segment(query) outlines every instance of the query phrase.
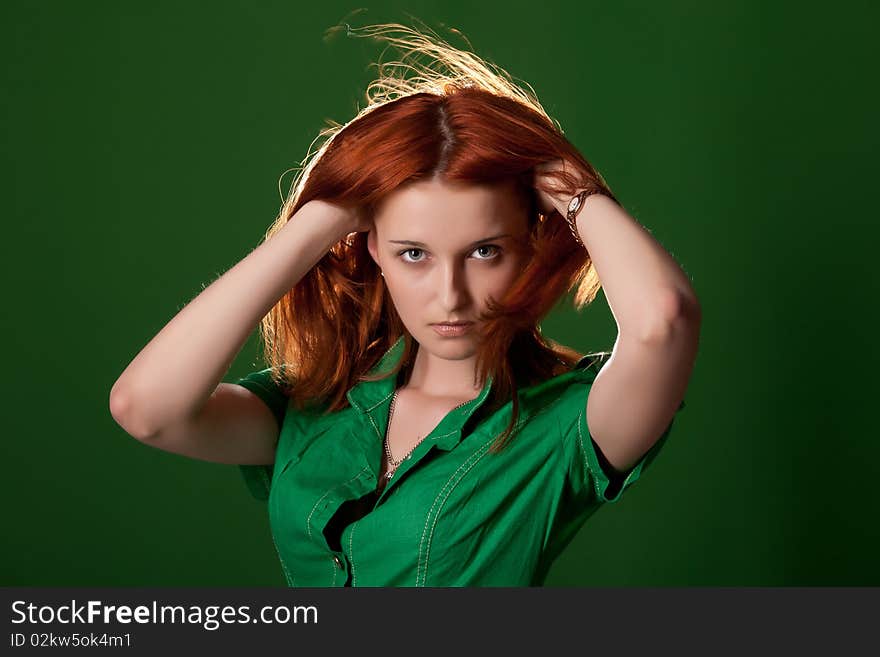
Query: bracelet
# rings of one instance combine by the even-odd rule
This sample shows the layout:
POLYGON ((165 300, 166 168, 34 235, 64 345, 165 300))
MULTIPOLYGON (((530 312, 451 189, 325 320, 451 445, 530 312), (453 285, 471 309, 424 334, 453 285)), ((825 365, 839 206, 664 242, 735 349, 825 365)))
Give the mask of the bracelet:
POLYGON ((587 197, 593 194, 600 193, 600 189, 588 189, 583 191, 572 197, 569 203, 565 219, 577 243, 584 246, 578 234, 576 224, 576 219, 577 215, 582 208, 587 197))

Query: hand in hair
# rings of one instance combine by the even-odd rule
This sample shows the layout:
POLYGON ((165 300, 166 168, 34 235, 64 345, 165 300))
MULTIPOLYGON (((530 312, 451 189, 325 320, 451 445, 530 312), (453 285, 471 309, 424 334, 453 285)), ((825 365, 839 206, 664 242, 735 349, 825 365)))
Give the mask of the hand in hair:
POLYGON ((338 215, 341 228, 341 239, 349 234, 359 232, 365 232, 371 230, 374 225, 372 215, 360 206, 340 202, 335 200, 325 199, 314 199, 309 203, 318 204, 323 203, 332 208, 334 212, 343 211, 338 215))
POLYGON ((561 159, 554 159, 535 166, 534 170, 533 185, 537 193, 539 211, 543 214, 549 214, 561 207, 566 207, 571 195, 552 191, 554 187, 558 187, 562 181, 555 174, 564 170, 570 173, 574 173, 574 169, 569 163, 567 167, 565 161, 561 159))

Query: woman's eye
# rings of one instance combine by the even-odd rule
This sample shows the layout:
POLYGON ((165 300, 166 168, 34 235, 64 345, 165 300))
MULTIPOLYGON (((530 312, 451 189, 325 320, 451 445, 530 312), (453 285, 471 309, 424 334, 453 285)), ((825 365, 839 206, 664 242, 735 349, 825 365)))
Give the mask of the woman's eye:
MULTIPOLYGON (((476 260, 492 260, 496 258, 500 255, 500 248, 496 245, 482 245, 474 249, 473 253, 480 253, 476 260)), ((423 261, 424 257, 415 257, 423 254, 423 250, 418 248, 411 248, 399 252, 398 256, 403 257, 405 262, 414 263, 423 261)))
POLYGON ((477 258, 480 259, 487 260, 496 258, 500 248, 495 245, 483 245, 476 248, 474 252, 478 252, 487 250, 490 250, 490 254, 486 257, 477 258))
MULTIPOLYGON (((416 248, 412 248, 400 252, 399 255, 402 256, 406 254, 410 254, 414 252, 419 253, 423 250, 416 248)), ((407 262, 415 262, 419 261, 418 259, 414 260, 410 259, 403 258, 407 262)))

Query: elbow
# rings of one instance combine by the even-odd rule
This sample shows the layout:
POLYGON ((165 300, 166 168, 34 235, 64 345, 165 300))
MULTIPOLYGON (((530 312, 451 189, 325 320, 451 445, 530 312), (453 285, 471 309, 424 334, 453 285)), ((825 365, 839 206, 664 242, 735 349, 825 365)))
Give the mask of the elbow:
POLYGON ((699 301, 695 295, 691 293, 686 294, 674 289, 666 289, 657 295, 657 300, 655 306, 649 313, 640 333, 641 342, 653 344, 665 343, 672 339, 675 334, 683 329, 699 332, 699 328, 701 323, 702 313, 699 301))
POLYGON ((124 390, 119 390, 115 384, 111 391, 109 401, 109 407, 110 413, 116 423, 130 435, 141 442, 148 442, 153 434, 149 429, 137 421, 133 416, 130 395, 124 390))

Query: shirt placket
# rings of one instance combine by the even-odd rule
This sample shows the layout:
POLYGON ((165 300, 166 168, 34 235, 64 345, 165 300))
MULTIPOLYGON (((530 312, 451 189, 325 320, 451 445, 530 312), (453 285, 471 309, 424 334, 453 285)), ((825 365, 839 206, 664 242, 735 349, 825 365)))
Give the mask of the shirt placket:
POLYGON ((307 532, 312 541, 325 553, 328 561, 328 572, 330 576, 330 586, 344 586, 350 571, 350 565, 343 550, 333 550, 328 543, 324 531, 330 520, 344 502, 361 497, 375 488, 374 484, 375 478, 369 466, 365 465, 354 477, 327 491, 317 501, 307 519, 307 532))
MULTIPOLYGON (((461 440, 462 430, 466 422, 487 397, 491 386, 487 384, 477 398, 458 408, 451 410, 397 467, 383 489, 376 503, 377 507, 405 477, 408 472, 413 468, 433 449, 451 450, 461 440)), ((374 429, 376 433, 376 438, 381 449, 384 441, 384 429, 380 433, 380 427, 387 427, 390 402, 381 406, 380 417, 371 414, 368 422, 374 429)))

